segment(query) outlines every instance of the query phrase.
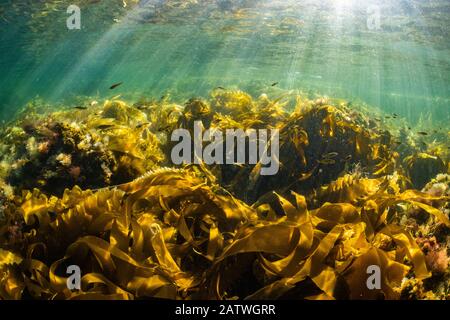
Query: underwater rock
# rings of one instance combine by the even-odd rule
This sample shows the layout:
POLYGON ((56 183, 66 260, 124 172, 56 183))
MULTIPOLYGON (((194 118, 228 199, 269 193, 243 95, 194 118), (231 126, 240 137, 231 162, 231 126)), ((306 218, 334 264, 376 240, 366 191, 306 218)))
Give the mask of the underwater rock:
POLYGON ((404 159, 409 176, 415 188, 422 189, 428 181, 429 181, 438 174, 446 172, 446 168, 445 164, 441 158, 437 156, 430 155, 425 153, 418 153, 404 159))
MULTIPOLYGON (((434 294, 432 290, 427 290, 422 280, 419 280, 415 278, 404 278, 401 289, 401 300, 435 300, 440 298, 434 294)), ((442 298, 445 299, 445 296, 442 298)))
POLYGON ((450 260, 447 254, 447 249, 445 246, 441 246, 437 241, 435 237, 428 237, 424 238, 420 238, 416 239, 423 252, 425 253, 425 257, 427 265, 432 272, 437 274, 441 274, 447 272, 450 260))
POLYGON ((449 196, 450 194, 450 174, 438 174, 435 178, 431 179, 425 186, 422 191, 434 196, 449 196))
MULTIPOLYGON (((439 174, 427 184, 422 191, 434 197, 440 197, 444 200, 437 201, 435 200, 431 202, 433 206, 437 207, 445 216, 450 217, 450 203, 448 200, 450 196, 450 175, 446 174, 439 174)), ((430 220, 430 218, 425 212, 418 210, 420 211, 411 211, 410 215, 414 217, 418 222, 422 222, 424 225, 421 233, 435 236, 437 240, 442 243, 446 243, 449 238, 450 240, 450 228, 445 227, 438 221, 430 220)), ((446 244, 449 246, 450 242, 446 244)))
POLYGON ((41 116, 37 115, 24 121, 19 118, 16 127, 9 128, 2 134, 4 142, 2 146, 10 152, 0 155, 3 171, 2 175, 6 181, 18 190, 39 188, 49 194, 61 195, 65 188, 71 188, 76 185, 86 188, 96 189, 113 184, 118 184, 130 181, 152 168, 154 164, 163 161, 162 151, 159 150, 159 142, 155 135, 145 128, 134 128, 140 123, 147 121, 147 115, 121 101, 105 101, 103 106, 95 105, 89 110, 83 110, 56 112, 41 116))
POLYGON ((50 121, 36 126, 33 136, 28 139, 26 150, 16 153, 20 160, 15 162, 6 179, 13 186, 19 189, 32 189, 37 187, 51 194, 60 195, 67 188, 77 184, 86 188, 98 188, 110 184, 110 177, 104 169, 114 166, 114 160, 110 151, 100 147, 93 147, 99 138, 91 135, 85 130, 78 126, 63 122, 54 122, 50 121), (90 140, 88 150, 78 148, 86 139, 90 140), (74 166, 80 168, 80 174, 74 176, 73 171, 74 166), (41 135, 41 131, 47 134, 41 135))

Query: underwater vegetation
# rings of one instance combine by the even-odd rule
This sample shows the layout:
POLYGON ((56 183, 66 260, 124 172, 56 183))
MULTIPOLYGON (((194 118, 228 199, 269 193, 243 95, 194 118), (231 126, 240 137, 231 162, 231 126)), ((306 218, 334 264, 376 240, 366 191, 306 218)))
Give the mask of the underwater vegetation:
POLYGON ((216 88, 208 98, 192 98, 183 105, 171 101, 170 96, 159 99, 144 98, 131 103, 114 98, 104 101, 88 100, 62 110, 43 112, 39 101, 30 104, 0 131, 0 299, 136 299, 155 298, 178 299, 450 299, 449 251, 450 247, 450 152, 450 134, 444 129, 411 128, 399 118, 395 125, 382 114, 348 102, 325 97, 312 100, 300 95, 271 98, 264 94, 255 98, 243 91, 216 88), (195 121, 202 121, 205 128, 280 129, 279 174, 272 176, 259 176, 261 165, 189 164, 174 166, 170 161, 171 132, 178 128, 192 129, 195 121), (67 289, 67 266, 76 264, 82 269, 81 290, 67 289), (368 290, 366 269, 372 264, 381 268, 381 289, 368 290))

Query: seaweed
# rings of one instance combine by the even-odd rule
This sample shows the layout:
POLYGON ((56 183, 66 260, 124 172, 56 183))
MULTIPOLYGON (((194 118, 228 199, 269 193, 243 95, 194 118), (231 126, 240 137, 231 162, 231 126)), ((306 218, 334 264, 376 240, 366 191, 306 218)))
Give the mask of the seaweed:
POLYGON ((3 146, 10 151, 0 156, 7 165, 3 176, 9 184, 20 189, 28 189, 39 188, 48 194, 60 195, 64 189, 78 185, 83 188, 97 189, 109 185, 127 182, 149 170, 154 164, 162 162, 164 157, 159 148, 159 142, 154 134, 145 128, 135 128, 139 124, 147 121, 146 115, 140 111, 127 105, 121 101, 105 101, 104 106, 92 107, 88 110, 55 112, 41 117, 35 115, 26 119, 20 118, 3 132, 3 146))
POLYGON ((0 179, 0 299, 131 299, 154 298, 178 299, 448 299, 448 267, 449 201, 448 156, 441 147, 424 153, 409 139, 404 139, 381 124, 369 121, 368 116, 354 108, 325 98, 312 100, 297 96, 294 110, 287 110, 285 97, 272 100, 265 94, 256 99, 241 91, 214 90, 209 99, 194 98, 181 105, 166 100, 143 99, 133 105, 123 101, 113 100, 98 104, 86 103, 87 109, 58 111, 13 122, 1 132, 3 149, 11 151, 0 156, 3 164, 0 179), (201 120, 206 128, 276 128, 280 130, 280 173, 274 177, 257 175, 259 165, 186 164, 177 166, 170 165, 170 132, 177 128, 191 129, 195 120, 201 120), (66 268, 77 264, 83 271, 80 290, 68 290, 66 268), (381 270, 381 289, 369 290, 366 285, 367 267, 377 264, 381 270), (406 148, 396 150, 395 139, 401 139, 406 148), (427 173, 417 169, 426 158, 427 173))

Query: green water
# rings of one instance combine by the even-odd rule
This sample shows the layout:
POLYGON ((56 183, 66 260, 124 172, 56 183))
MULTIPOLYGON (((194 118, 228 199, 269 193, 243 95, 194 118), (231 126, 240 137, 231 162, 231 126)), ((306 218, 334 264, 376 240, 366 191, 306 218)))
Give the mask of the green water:
POLYGON ((71 104, 80 96, 107 98, 120 93, 126 99, 137 99, 142 96, 155 97, 170 93, 173 100, 181 102, 191 96, 207 96, 213 87, 239 88, 257 96, 263 92, 277 96, 289 90, 299 90, 309 95, 317 94, 364 102, 371 106, 397 113, 415 123, 421 118, 431 118, 432 123, 450 123, 450 4, 449 0, 417 1, 384 0, 372 1, 341 0, 307 1, 228 1, 224 0, 172 1, 156 0, 140 1, 61 1, 2 1, 0 7, 0 118, 9 118, 26 103, 38 96, 50 104, 71 104), (69 4, 78 4, 81 10, 81 30, 67 30, 66 19, 70 16, 66 11, 69 4), (379 11, 379 25, 368 24, 375 16, 379 11), (113 91, 108 88, 117 81, 124 83, 113 91))

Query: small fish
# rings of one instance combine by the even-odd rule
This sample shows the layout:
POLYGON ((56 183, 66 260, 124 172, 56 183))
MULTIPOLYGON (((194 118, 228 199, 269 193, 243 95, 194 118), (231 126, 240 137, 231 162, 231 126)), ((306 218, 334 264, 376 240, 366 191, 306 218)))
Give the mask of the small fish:
POLYGON ((352 155, 350 155, 346 156, 343 160, 345 162, 350 161, 352 159, 352 155))
POLYGON ((279 82, 275 82, 270 85, 273 87, 279 84, 279 82))
POLYGON ((417 131, 417 134, 425 136, 429 134, 428 133, 423 131, 419 131, 418 133, 417 131))
POLYGON ((97 126, 97 129, 104 130, 114 127, 116 125, 110 124, 103 124, 105 125, 101 125, 97 126))
POLYGON ((373 119, 379 122, 382 120, 379 118, 375 118, 373 119))
POLYGON ((160 128, 156 131, 161 132, 166 131, 172 126, 169 125, 162 128, 160 128))
POLYGON ((304 181, 308 179, 312 176, 314 172, 317 168, 317 164, 313 169, 308 172, 300 174, 300 175, 297 181, 304 181))
POLYGON ((123 82, 118 82, 120 83, 116 83, 112 85, 109 89, 113 90, 114 89, 123 84, 123 82))
POLYGON ((249 177, 249 187, 252 188, 254 187, 256 183, 260 176, 261 166, 262 168, 262 163, 259 161, 254 167, 251 171, 249 177))
POLYGON ((411 127, 408 126, 408 128, 407 126, 408 130, 411 130, 411 127))
POLYGON ((121 94, 117 95, 111 98, 111 100, 116 100, 120 98, 121 96, 121 94))
POLYGON ((339 155, 337 152, 332 152, 322 155, 322 158, 325 159, 329 159, 334 158, 339 155))
POLYGON ((88 107, 81 106, 78 106, 74 107, 75 109, 82 110, 86 110, 87 108, 88 107))
POLYGON ((176 110, 173 109, 171 110, 167 113, 166 118, 169 118, 171 114, 176 110))
POLYGON ((394 113, 393 112, 393 117, 396 118, 398 117, 398 114, 394 113))
POLYGON ((320 164, 327 165, 331 165, 336 163, 336 161, 332 159, 320 159, 322 160, 318 160, 316 161, 320 164))
POLYGON ((385 116, 386 119, 391 119, 391 116, 385 116))
POLYGON ((142 123, 136 126, 137 129, 138 127, 138 129, 144 126, 146 126, 150 124, 151 123, 146 122, 148 123, 142 123))
POLYGON ((227 89, 221 86, 219 86, 214 89, 224 90, 228 90, 227 89))

